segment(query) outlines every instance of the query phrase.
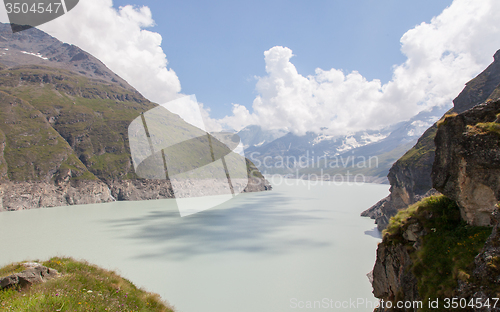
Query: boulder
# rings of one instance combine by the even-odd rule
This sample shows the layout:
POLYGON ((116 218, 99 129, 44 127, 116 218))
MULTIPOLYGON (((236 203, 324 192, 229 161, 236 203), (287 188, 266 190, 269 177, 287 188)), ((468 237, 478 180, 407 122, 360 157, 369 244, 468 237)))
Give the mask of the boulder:
POLYGON ((4 278, 0 279, 0 290, 14 287, 29 288, 33 284, 46 282, 48 280, 59 277, 61 275, 54 269, 48 268, 44 266, 37 264, 29 264, 29 268, 20 273, 16 273, 8 276, 4 278))

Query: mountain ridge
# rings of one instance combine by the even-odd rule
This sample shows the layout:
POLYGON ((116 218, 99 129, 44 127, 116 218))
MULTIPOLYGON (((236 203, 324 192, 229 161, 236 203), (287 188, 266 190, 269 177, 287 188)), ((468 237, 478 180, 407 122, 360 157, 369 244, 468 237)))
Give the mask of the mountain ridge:
MULTIPOLYGON (((148 100, 94 57, 77 47, 66 44, 34 28, 13 35, 4 23, 0 28, 0 98, 0 125, 0 210, 12 210, 65 205, 107 202, 115 200, 143 200, 175 197, 169 180, 154 180, 140 179, 135 173, 131 158, 127 126, 142 113, 159 106, 148 100)), ((251 163, 247 161, 248 173, 254 181, 245 191, 257 191, 270 189, 269 185, 255 169, 251 163)), ((179 131, 196 131, 193 126, 183 121, 179 116, 166 111, 173 123, 168 126, 179 131)), ((215 145, 222 143, 214 139, 215 145)))

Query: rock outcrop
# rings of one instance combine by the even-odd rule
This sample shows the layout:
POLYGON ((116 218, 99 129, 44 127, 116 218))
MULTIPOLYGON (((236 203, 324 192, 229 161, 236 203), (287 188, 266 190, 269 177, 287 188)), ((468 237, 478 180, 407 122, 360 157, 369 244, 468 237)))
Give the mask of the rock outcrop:
MULTIPOLYGON (((185 192, 181 194, 174 192, 169 180, 128 179, 130 180, 119 180, 67 181, 63 183, 39 182, 13 182, 9 181, 0 183, 0 211, 13 211, 37 208, 103 203, 115 201, 129 201, 150 200, 199 196, 206 196, 228 194, 230 188, 214 187, 214 180, 196 181, 185 180, 185 192)), ((255 192, 271 190, 272 188, 268 181, 263 178, 255 177, 249 177, 248 182, 242 192, 255 192)))
POLYGON ((21 288, 28 288, 32 285, 38 283, 43 283, 48 280, 56 278, 60 276, 57 270, 51 269, 36 263, 22 264, 28 268, 22 272, 13 274, 6 277, 0 279, 0 290, 10 288, 20 287, 21 288))
MULTIPOLYGON (((362 213, 362 216, 372 217, 375 221, 380 231, 387 226, 389 219, 397 213, 397 211, 405 208, 423 198, 437 193, 432 187, 431 173, 435 155, 435 150, 434 139, 437 129, 436 123, 424 133, 418 141, 416 145, 397 161, 391 168, 389 172, 388 178, 391 185, 390 191, 390 195, 362 213)), ((475 78, 467 83, 465 89, 453 100, 454 108, 447 113, 449 114, 455 113, 459 114, 473 107, 490 99, 495 99, 500 97, 500 49, 495 53, 493 63, 475 78)))
MULTIPOLYGON (((417 280, 411 271, 412 261, 407 248, 405 244, 391 245, 380 244, 377 250, 377 261, 374 267, 373 274, 373 280, 372 284, 374 297, 382 298, 386 301, 412 301, 420 300, 418 293, 417 280)), ((383 308, 378 311, 385 311, 383 308)))
POLYGON ((432 178, 434 187, 449 198, 455 200, 461 209, 462 218, 472 225, 483 226, 489 226, 491 222, 490 218, 495 206, 500 200, 500 124, 497 120, 500 115, 500 99, 479 105, 459 115, 447 117, 440 123, 435 140, 437 146, 435 159, 432 171, 432 178))
MULTIPOLYGON (((474 260, 470 263, 468 271, 458 274, 455 287, 447 291, 455 297, 485 302, 489 298, 496 298, 500 293, 500 215, 498 211, 500 198, 500 99, 494 101, 490 100, 458 115, 451 115, 439 122, 435 139, 436 151, 431 175, 434 188, 455 203, 456 219, 465 221, 471 226, 494 226, 492 233, 474 260)), ((414 262, 429 233, 444 230, 439 228, 432 228, 428 225, 438 218, 448 220, 448 216, 442 217, 430 210, 425 213, 409 213, 410 217, 396 216, 401 220, 396 227, 392 224, 385 233, 382 243, 378 246, 377 257, 373 272, 373 292, 375 296, 386 301, 410 301, 421 300, 419 292, 419 280, 414 271, 414 262)), ((493 309, 483 309, 475 307, 470 311, 500 311, 500 307, 493 309)), ((444 251, 438 257, 451 257, 444 251)), ((395 309, 381 309, 377 311, 398 311, 395 309)), ((450 235, 458 235, 448 228, 450 235)), ((404 311, 418 311, 415 309, 408 309, 404 311)), ((380 203, 385 204, 386 199, 380 203)))
MULTIPOLYGON (((500 214, 497 209, 492 215, 492 222, 495 224, 492 233, 486 242, 480 254, 475 259, 471 278, 464 280, 459 280, 457 289, 461 296, 467 298, 481 298, 483 302, 489 298, 496 298, 500 289, 500 214)), ((500 311, 500 306, 495 309, 490 309, 490 311, 500 311)))
MULTIPOLYGON (((448 272, 448 277, 453 276, 453 283, 447 285, 446 293, 453 297, 476 301, 500 297, 500 215, 498 211, 500 198, 500 51, 497 51, 493 64, 477 77, 468 83, 466 87, 454 101, 455 107, 423 135, 416 146, 395 163, 389 175, 391 194, 362 214, 377 220, 380 229, 386 227, 389 219, 399 211, 429 195, 441 192, 454 204, 453 217, 445 215, 448 208, 441 208, 442 216, 431 210, 418 214, 414 207, 397 216, 384 235, 383 241, 378 248, 372 283, 375 296, 384 300, 397 301, 426 300, 418 294, 429 280, 420 280, 422 272, 422 254, 431 238, 442 230, 449 235, 458 235, 462 241, 454 242, 452 248, 460 249, 465 239, 473 240, 474 236, 461 237, 468 228, 483 229, 484 238, 475 250, 468 244, 470 261, 465 271, 448 272), (445 220, 456 220, 438 229, 432 225, 445 220), (473 226, 494 226, 490 236, 490 230, 473 226)), ((500 307, 473 307, 469 311, 500 311, 500 307)), ((448 249, 438 254, 440 258, 450 257, 448 249)), ((378 311, 400 311, 397 309, 378 309, 378 311)), ((447 259, 453 263, 458 259, 447 259)), ((404 311, 418 311, 412 308, 404 311)))
POLYGON ((0 211, 9 211, 22 210, 45 207, 102 203, 113 201, 110 191, 106 184, 99 180, 93 181, 75 181, 71 183, 66 183, 58 185, 50 182, 13 182, 9 181, 0 183, 0 211))
MULTIPOLYGON (((131 201, 187 197, 200 196, 206 196, 226 194, 230 193, 229 185, 225 187, 220 186, 220 182, 212 179, 200 180, 187 180, 183 181, 183 192, 175 192, 169 180, 155 180, 136 179, 132 180, 107 180, 105 181, 108 186, 113 198, 119 201, 131 201)), ((272 188, 268 181, 261 177, 251 177, 240 188, 236 187, 238 190, 244 187, 243 192, 255 192, 271 190, 272 188)))

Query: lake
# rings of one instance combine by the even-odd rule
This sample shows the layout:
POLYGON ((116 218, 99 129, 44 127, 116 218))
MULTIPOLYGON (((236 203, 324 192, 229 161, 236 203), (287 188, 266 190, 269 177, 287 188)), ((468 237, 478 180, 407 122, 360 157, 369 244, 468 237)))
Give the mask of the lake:
POLYGON ((87 261, 115 271, 144 289, 158 293, 180 312, 223 312, 340 311, 372 311, 376 301, 366 274, 372 270, 380 237, 372 220, 360 217, 360 213, 388 194, 389 185, 322 182, 315 181, 287 180, 287 184, 277 182, 271 192, 241 194, 232 200, 209 210, 181 218, 174 199, 136 202, 117 202, 104 204, 73 206, 0 213, 0 228, 1 242, 0 265, 26 260, 47 259, 53 256, 69 256, 87 261))

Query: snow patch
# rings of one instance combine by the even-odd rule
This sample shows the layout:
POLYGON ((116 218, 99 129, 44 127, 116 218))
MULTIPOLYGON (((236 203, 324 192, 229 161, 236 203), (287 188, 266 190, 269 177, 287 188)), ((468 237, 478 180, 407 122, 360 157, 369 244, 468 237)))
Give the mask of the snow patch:
POLYGON ((320 134, 322 135, 320 135, 314 139, 312 144, 314 145, 319 143, 323 141, 330 140, 334 140, 335 143, 335 137, 330 135, 320 134))
POLYGON ((47 57, 42 57, 44 56, 39 53, 36 53, 36 54, 32 52, 21 51, 21 53, 30 55, 38 57, 45 60, 49 60, 48 59, 47 57))
POLYGON ((336 151, 341 153, 364 145, 365 144, 361 144, 352 136, 348 137, 347 136, 343 142, 342 146, 338 147, 336 151))
POLYGON ((361 138, 366 144, 374 143, 382 140, 388 137, 388 135, 382 134, 380 133, 372 135, 366 133, 362 135, 361 138))

